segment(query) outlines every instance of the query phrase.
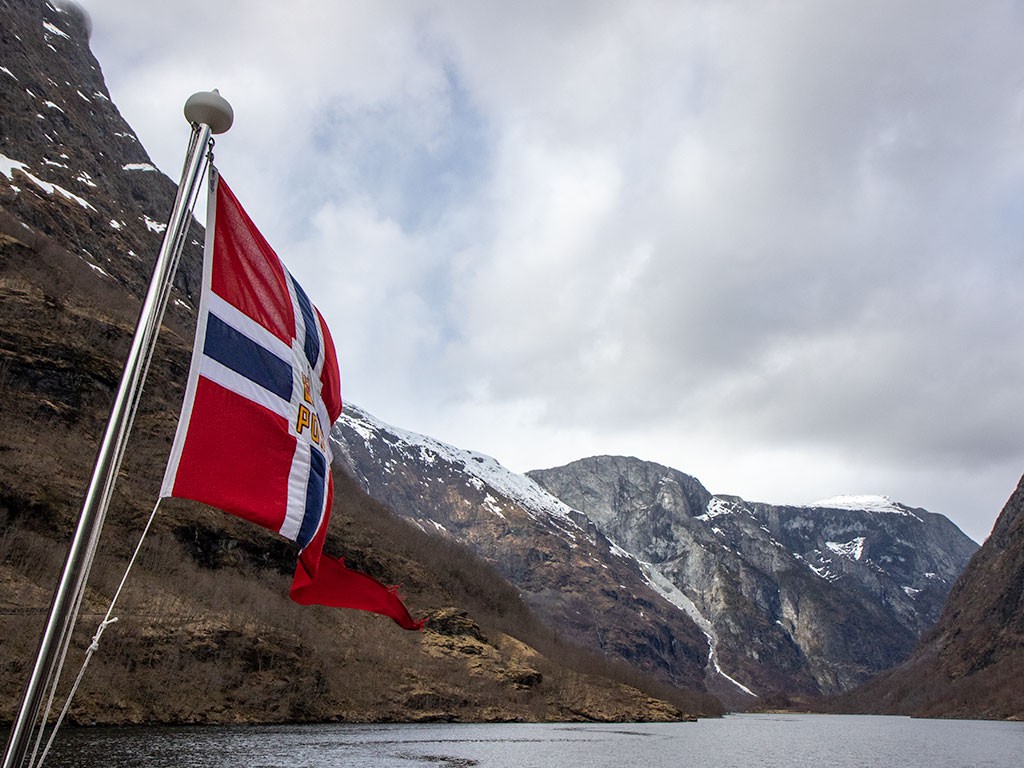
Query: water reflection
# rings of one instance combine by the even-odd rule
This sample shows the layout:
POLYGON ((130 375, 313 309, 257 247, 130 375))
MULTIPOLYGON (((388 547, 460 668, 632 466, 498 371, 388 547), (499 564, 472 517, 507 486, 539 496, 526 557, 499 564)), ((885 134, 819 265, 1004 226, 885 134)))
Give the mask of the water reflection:
POLYGON ((491 768, 567 768, 571 766, 669 768, 736 768, 759 765, 765 768, 895 766, 910 768, 957 768, 975 766, 1016 768, 1024 751, 1024 724, 975 721, 941 721, 886 717, 807 715, 736 715, 721 719, 677 724, 587 724, 226 726, 69 729, 61 734, 48 765, 87 768, 132 765, 166 768, 392 768, 487 766, 491 768))

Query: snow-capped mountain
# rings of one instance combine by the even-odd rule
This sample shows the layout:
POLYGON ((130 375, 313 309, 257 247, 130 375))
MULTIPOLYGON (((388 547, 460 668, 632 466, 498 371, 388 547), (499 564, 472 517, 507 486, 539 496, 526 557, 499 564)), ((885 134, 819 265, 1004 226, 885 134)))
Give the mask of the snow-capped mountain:
POLYGON ((778 689, 802 693, 830 693, 845 690, 905 658, 922 632, 937 619, 949 589, 978 546, 945 517, 878 497, 839 497, 803 507, 752 503, 733 496, 713 496, 696 479, 672 469, 632 458, 603 456, 586 459, 558 468, 533 472, 529 475, 567 504, 587 515, 599 529, 685 595, 714 631, 720 663, 754 691, 778 689))
POLYGON ((497 567, 536 611, 573 638, 685 684, 701 682, 734 705, 789 696, 811 696, 848 689, 907 656, 921 631, 937 617, 944 596, 976 546, 945 518, 877 498, 832 500, 827 507, 777 507, 709 493, 696 479, 657 464, 619 457, 597 457, 523 476, 507 470, 491 458, 387 425, 351 406, 335 429, 336 460, 379 500, 424 528, 461 540, 497 567))

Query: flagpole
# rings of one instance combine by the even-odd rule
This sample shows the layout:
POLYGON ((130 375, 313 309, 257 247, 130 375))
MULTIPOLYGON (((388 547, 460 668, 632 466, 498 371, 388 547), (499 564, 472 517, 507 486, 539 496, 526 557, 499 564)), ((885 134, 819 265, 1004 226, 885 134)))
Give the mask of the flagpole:
POLYGON ((228 131, 233 121, 233 112, 227 101, 215 91, 194 93, 186 102, 183 113, 194 128, 180 183, 138 322, 76 529, 52 603, 33 669, 7 743, 2 768, 20 768, 24 763, 48 683, 62 655, 94 554, 161 322, 171 282, 188 227, 197 184, 205 171, 210 136, 228 131))

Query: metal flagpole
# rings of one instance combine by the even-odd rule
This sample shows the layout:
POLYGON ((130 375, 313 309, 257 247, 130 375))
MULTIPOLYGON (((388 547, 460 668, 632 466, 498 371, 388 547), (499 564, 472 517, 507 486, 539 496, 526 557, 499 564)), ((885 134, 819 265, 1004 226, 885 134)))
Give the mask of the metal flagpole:
POLYGON ((192 94, 184 106, 185 117, 193 126, 191 141, 177 193, 138 322, 121 381, 101 445, 78 523, 52 603, 33 669, 7 743, 2 768, 22 768, 28 751, 47 685, 54 672, 73 621, 75 605, 85 584, 139 398, 162 319, 170 284, 188 227, 196 186, 205 169, 209 136, 227 131, 233 122, 233 112, 227 101, 215 91, 192 94))

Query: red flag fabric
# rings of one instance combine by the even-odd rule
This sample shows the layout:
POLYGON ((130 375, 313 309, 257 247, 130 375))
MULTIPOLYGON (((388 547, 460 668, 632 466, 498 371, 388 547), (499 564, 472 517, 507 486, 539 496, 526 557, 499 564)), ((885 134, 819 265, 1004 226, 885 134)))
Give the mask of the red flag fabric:
POLYGON ((341 412, 340 376, 333 343, 325 321, 214 170, 208 215, 202 290, 192 360, 181 413, 160 496, 194 499, 256 523, 298 543, 299 555, 290 595, 295 602, 359 609, 386 615, 408 630, 423 626, 412 618, 393 589, 346 568, 343 562, 322 554, 333 496, 329 431, 341 412))

